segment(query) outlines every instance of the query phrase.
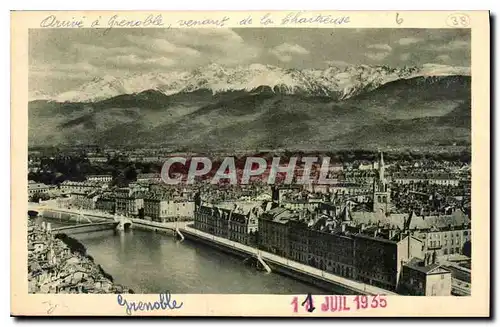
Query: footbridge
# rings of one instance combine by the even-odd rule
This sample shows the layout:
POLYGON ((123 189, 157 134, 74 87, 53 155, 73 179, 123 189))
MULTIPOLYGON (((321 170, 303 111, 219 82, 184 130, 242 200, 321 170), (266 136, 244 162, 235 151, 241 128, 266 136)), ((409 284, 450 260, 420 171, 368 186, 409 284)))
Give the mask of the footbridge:
POLYGON ((41 204, 35 203, 29 203, 28 208, 28 215, 31 216, 38 216, 37 215, 48 218, 57 219, 61 221, 66 221, 76 223, 73 225, 51 229, 56 232, 75 233, 84 233, 96 231, 116 229, 119 230, 126 230, 130 229, 133 223, 131 218, 121 215, 113 215, 101 212, 76 209, 69 209, 57 208, 50 204, 46 203, 41 204))
POLYGON ((75 225, 65 226, 57 228, 51 229, 55 232, 63 232, 67 234, 73 234, 86 233, 107 230, 128 230, 132 225, 132 221, 125 217, 116 217, 111 221, 106 221, 94 222, 82 215, 77 217, 77 224, 75 225), (84 223, 80 223, 83 219, 88 219, 88 222, 84 223))
POLYGON ((120 222, 100 222, 96 223, 89 223, 67 226, 52 229, 53 232, 57 233, 74 234, 78 234, 94 232, 108 230, 115 230, 119 226, 120 222))

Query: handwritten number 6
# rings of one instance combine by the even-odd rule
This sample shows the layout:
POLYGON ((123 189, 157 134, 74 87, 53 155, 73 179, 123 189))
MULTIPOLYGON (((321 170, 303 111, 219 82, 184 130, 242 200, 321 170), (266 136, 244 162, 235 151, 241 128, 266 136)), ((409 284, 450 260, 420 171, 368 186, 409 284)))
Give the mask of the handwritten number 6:
POLYGON ((377 308, 379 304, 379 301, 377 300, 377 296, 374 296, 371 303, 371 307, 373 308, 377 308))
POLYGON ((396 13, 396 23, 399 25, 403 23, 403 19, 399 17, 399 13, 396 13))

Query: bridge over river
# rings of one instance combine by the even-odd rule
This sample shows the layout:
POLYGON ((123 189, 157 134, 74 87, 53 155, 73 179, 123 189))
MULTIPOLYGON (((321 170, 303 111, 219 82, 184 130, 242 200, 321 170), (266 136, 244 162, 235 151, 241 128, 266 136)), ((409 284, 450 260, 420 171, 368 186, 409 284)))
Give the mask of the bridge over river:
POLYGON ((93 210, 84 210, 73 208, 59 208, 51 203, 28 203, 28 216, 40 216, 45 218, 54 219, 63 222, 72 222, 78 224, 71 226, 65 226, 64 233, 82 233, 112 229, 127 230, 132 227, 134 228, 150 230, 157 232, 165 232, 177 234, 183 240, 183 235, 179 233, 179 229, 192 222, 187 221, 179 222, 158 222, 118 215, 114 215, 104 212, 93 210))
POLYGON ((69 226, 65 226, 57 228, 53 228, 52 231, 58 233, 64 233, 69 235, 72 234, 87 233, 108 230, 115 230, 120 224, 120 222, 98 222, 96 223, 90 223, 73 225, 69 226))
POLYGON ((87 233, 108 230, 113 230, 117 229, 122 230, 127 230, 132 226, 132 222, 128 217, 112 215, 98 212, 90 212, 74 209, 69 209, 53 208, 53 206, 34 203, 29 203, 28 209, 28 216, 40 216, 46 218, 57 219, 62 222, 64 221, 76 223, 73 225, 60 227, 52 229, 55 232, 63 232, 66 234, 70 234, 87 233))
POLYGON ((124 219, 100 212, 58 208, 51 206, 34 204, 28 208, 34 211, 47 223, 52 221, 56 228, 51 229, 56 232, 72 235, 86 246, 90 255, 98 262, 119 282, 139 292, 148 293, 160 292, 166 288, 174 292, 188 294, 196 293, 215 294, 358 294, 390 294, 390 292, 378 289, 323 272, 247 246, 198 231, 189 227, 190 222, 180 222, 162 223, 128 217, 124 219), (254 257, 263 261, 272 273, 263 273, 242 263, 249 257, 254 257), (113 229, 120 228, 120 224, 127 225, 134 230, 129 233, 111 233, 113 229), (164 237, 165 233, 177 233, 178 238, 164 237), (141 274, 137 274, 137 267, 141 267, 141 274), (151 230, 157 233, 146 232, 142 230, 151 230), (210 246, 199 246, 204 242, 210 246), (68 226, 72 222, 78 224, 68 226))

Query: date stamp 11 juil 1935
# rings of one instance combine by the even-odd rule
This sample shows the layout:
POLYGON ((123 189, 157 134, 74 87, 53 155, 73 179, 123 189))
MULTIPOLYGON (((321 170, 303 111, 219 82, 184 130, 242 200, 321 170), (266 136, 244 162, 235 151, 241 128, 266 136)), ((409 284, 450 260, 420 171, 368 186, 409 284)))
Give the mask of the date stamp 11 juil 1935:
POLYGON ((353 310, 385 308, 387 307, 387 299, 385 295, 380 295, 368 296, 364 295, 348 296, 341 295, 313 296, 309 293, 304 301, 300 302, 299 297, 295 296, 291 302, 293 312, 296 313, 301 312, 300 308, 302 307, 304 312, 312 313, 316 310, 323 312, 344 312, 353 310), (316 302, 317 308, 315 305, 316 302))

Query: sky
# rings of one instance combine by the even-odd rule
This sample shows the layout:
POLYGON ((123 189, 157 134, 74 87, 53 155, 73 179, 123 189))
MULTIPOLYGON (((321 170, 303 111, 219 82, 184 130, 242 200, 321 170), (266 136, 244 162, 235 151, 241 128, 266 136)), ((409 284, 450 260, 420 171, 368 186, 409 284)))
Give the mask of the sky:
POLYGON ((342 67, 348 65, 386 65, 394 67, 409 66, 421 66, 425 64, 440 64, 470 67, 470 30, 452 29, 346 29, 252 28, 220 29, 112 29, 107 32, 97 29, 32 29, 29 35, 29 90, 49 94, 56 94, 75 88, 96 78, 108 75, 119 77, 130 73, 153 72, 168 72, 174 70, 192 70, 213 63, 228 66, 243 66, 255 63, 266 64, 287 68, 311 68, 324 69, 330 65, 342 67))

